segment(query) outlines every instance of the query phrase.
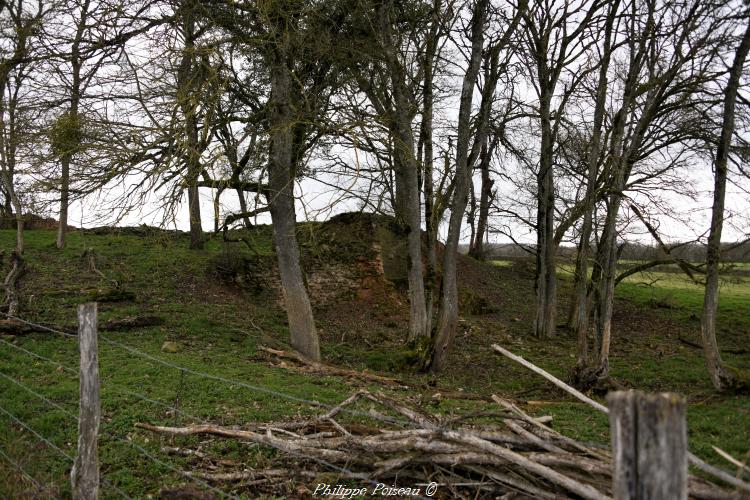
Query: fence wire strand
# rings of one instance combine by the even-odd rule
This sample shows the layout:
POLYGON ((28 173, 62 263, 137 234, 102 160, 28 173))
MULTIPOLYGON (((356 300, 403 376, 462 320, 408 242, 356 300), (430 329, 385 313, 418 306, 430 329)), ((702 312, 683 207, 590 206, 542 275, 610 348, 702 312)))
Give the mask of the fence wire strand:
POLYGON ((35 485, 39 493, 43 492, 46 488, 30 474, 18 463, 12 459, 12 458, 0 449, 0 456, 1 456, 16 469, 18 470, 20 474, 35 485))
MULTIPOLYGON (((176 408, 171 404, 152 399, 142 394, 127 389, 120 385, 110 382, 101 388, 108 391, 109 385, 124 395, 132 396, 152 404, 171 410, 175 411, 181 415, 191 418, 196 418, 176 408)), ((56 366, 71 374, 78 375, 78 371, 55 360, 38 354, 6 341, 0 337, 0 343, 43 361, 47 362, 56 366)))
MULTIPOLYGON (((330 409, 338 408, 339 411, 361 417, 378 420, 388 423, 411 427, 413 423, 404 420, 385 418, 377 415, 310 400, 262 387, 194 370, 172 363, 108 338, 99 332, 99 337, 109 344, 124 350, 134 355, 185 373, 275 396, 291 401, 315 407, 330 409)), ((223 496, 239 498, 216 488, 206 482, 155 457, 142 447, 131 441, 105 431, 105 435, 129 445, 154 462, 223 496)), ((270 445, 285 454, 312 461, 348 477, 362 480, 374 485, 379 483, 365 474, 355 472, 320 458, 270 445)), ((179 409, 172 405, 156 400, 113 384, 117 390, 150 403, 165 407, 188 418, 207 424, 210 421, 179 409)), ((60 362, 33 352, 1 339, 2 343, 36 358, 57 366, 70 373, 77 375, 78 371, 60 362)), ((9 318, 48 332, 76 339, 77 335, 55 329, 0 312, 0 313, 9 318)), ((45 402, 77 419, 75 414, 1 372, 0 375, 18 385, 45 402)), ((1 407, 0 408, 22 426, 53 447, 72 462, 73 458, 66 454, 43 436, 37 433, 1 407)), ((130 498, 129 496, 110 483, 113 488, 125 498, 130 498)))
MULTIPOLYGON (((290 401, 331 410, 337 407, 338 411, 362 418, 377 420, 391 425, 396 424, 406 428, 414 427, 413 422, 398 418, 385 417, 344 407, 340 409, 335 405, 311 400, 265 387, 249 384, 245 382, 191 369, 157 357, 130 346, 114 340, 99 332, 99 337, 110 345, 123 349, 135 356, 145 358, 152 362, 180 371, 203 378, 245 388, 249 390, 273 396, 290 401)), ((40 325, 17 317, 2 313, 7 317, 34 327, 43 329, 52 333, 60 334, 69 337, 78 338, 76 335, 54 329, 44 325, 40 325)))

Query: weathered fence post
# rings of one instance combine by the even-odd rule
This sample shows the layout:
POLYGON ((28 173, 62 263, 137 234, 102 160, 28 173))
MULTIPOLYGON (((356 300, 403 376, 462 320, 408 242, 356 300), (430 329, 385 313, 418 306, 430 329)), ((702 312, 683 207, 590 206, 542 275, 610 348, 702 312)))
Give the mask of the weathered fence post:
POLYGON ((98 499, 99 477, 99 468, 97 442, 98 430, 100 422, 100 397, 97 332, 97 303, 87 303, 79 305, 77 310, 79 326, 78 332, 80 356, 80 408, 78 430, 78 444, 77 455, 71 473, 72 495, 75 500, 85 500, 98 499))
POLYGON ((685 414, 685 401, 681 396, 669 393, 647 395, 639 391, 619 391, 608 394, 610 426, 614 465, 613 476, 613 496, 615 500, 631 500, 688 499, 687 476, 687 430, 685 414))

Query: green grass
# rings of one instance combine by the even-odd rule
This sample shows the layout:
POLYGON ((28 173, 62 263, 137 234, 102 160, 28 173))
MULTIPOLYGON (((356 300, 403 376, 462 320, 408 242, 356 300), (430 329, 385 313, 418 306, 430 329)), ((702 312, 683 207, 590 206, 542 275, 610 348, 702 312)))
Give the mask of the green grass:
MULTIPOLYGON (((694 320, 700 313, 703 302, 703 286, 694 282, 684 274, 676 272, 645 273, 641 276, 636 275, 626 278, 618 287, 618 295, 641 305, 657 304, 673 310, 672 314, 683 320, 694 320)), ((750 304, 750 276, 729 275, 720 284, 720 299, 718 319, 719 328, 736 332, 750 333, 750 315, 748 311, 750 304)))
MULTIPOLYGON (((90 299, 92 292, 110 290, 115 279, 136 296, 133 301, 100 303, 100 321, 140 314, 163 316, 164 325, 128 331, 104 333, 104 337, 177 365, 303 399, 335 404, 356 390, 347 379, 307 375, 271 366, 258 350, 259 344, 288 349, 287 318, 274 299, 220 283, 215 268, 244 256, 272 254, 270 230, 262 227, 253 237, 254 251, 243 244, 210 240, 203 251, 190 251, 186 235, 158 231, 146 238, 125 232, 111 234, 71 233, 65 251, 54 249, 54 231, 27 231, 27 272, 21 282, 21 316, 33 321, 59 325, 75 325, 77 304, 90 299), (95 249, 98 268, 108 277, 106 281, 90 271, 81 256, 87 246, 95 249), (174 354, 160 351, 165 340, 177 342, 181 349, 174 354)), ((447 371, 438 381, 407 369, 412 353, 403 341, 406 317, 396 311, 362 307, 358 312, 349 305, 316 311, 324 358, 351 368, 389 371, 412 387, 397 397, 415 397, 433 412, 448 417, 487 409, 487 403, 434 397, 443 389, 484 395, 495 393, 517 399, 530 413, 553 415, 556 429, 581 440, 608 443, 607 419, 573 400, 515 363, 490 353, 489 344, 497 341, 563 379, 574 362, 575 340, 564 334, 544 342, 529 336, 532 304, 531 283, 523 266, 476 266, 463 274, 463 285, 498 305, 494 313, 463 317, 447 371)), ((136 498, 157 494, 161 486, 185 483, 185 479, 143 457, 128 440, 182 471, 194 466, 187 459, 163 454, 161 446, 200 446, 204 452, 250 467, 277 466, 283 459, 272 450, 225 440, 196 438, 168 439, 134 428, 137 421, 179 426, 196 420, 170 411, 170 405, 198 418, 229 426, 272 421, 317 413, 311 406, 239 385, 214 381, 148 361, 102 339, 100 345, 103 415, 100 455, 104 477, 136 498), (132 396, 133 391, 162 404, 158 405, 132 396)), ((710 447, 714 444, 742 459, 750 457, 750 400, 745 396, 717 396, 709 384, 700 351, 678 342, 675 333, 694 339, 697 323, 692 317, 700 308, 701 290, 671 273, 661 273, 649 288, 641 284, 648 277, 631 277, 618 287, 618 310, 638 311, 646 330, 643 335, 615 333, 611 372, 625 384, 651 391, 674 390, 688 395, 691 449, 715 463, 722 463, 710 447), (669 295, 673 309, 658 308, 658 302, 669 295)), ((77 378, 58 367, 78 368, 77 340, 52 334, 36 333, 2 340, 54 361, 44 362, 0 342, 0 373, 23 383, 70 412, 77 413, 77 378)), ((0 411, 0 449, 46 486, 48 496, 69 496, 69 463, 0 411)), ((68 454, 75 453, 76 420, 0 376, 0 405, 68 454)), ((750 284, 724 284, 720 314, 720 343, 731 348, 748 343, 750 284)), ((30 494, 29 484, 0 456, 0 497, 13 498, 30 494)), ((332 236, 320 233, 318 223, 300 228, 300 239, 308 257, 325 258, 332 236)), ((8 255, 14 244, 14 231, 0 231, 0 246, 8 255)), ((750 364, 747 354, 726 357, 739 368, 750 364)), ((570 291, 569 274, 561 274, 560 296, 564 298, 570 291)), ((631 317, 615 318, 615 323, 627 326, 631 317)), ((105 487, 104 497, 114 497, 105 487)))
MULTIPOLYGON (((54 231, 28 231, 26 255, 27 271, 22 282, 22 316, 32 321, 64 325, 75 324, 76 304, 87 300, 91 289, 105 289, 112 285, 89 272, 81 256, 86 245, 96 249, 98 268, 138 296, 133 303, 100 303, 100 321, 139 313, 156 314, 167 319, 163 326, 124 332, 104 333, 104 337, 183 367, 243 382, 297 398, 336 404, 345 393, 339 381, 328 377, 308 377, 285 370, 271 368, 255 359, 257 344, 284 346, 286 339, 285 317, 272 302, 214 287, 210 261, 220 257, 225 245, 211 240, 204 251, 189 251, 185 237, 166 235, 151 238, 123 235, 96 236, 72 233, 65 251, 53 251, 54 231), (160 347, 165 340, 177 341, 181 349, 176 353, 162 353, 160 347)), ((167 415, 168 409, 127 394, 136 393, 171 406, 178 400, 181 411, 223 425, 271 421, 313 412, 309 406, 243 387, 203 378, 155 363, 100 340, 103 417, 101 461, 105 478, 137 497, 155 493, 159 485, 184 482, 164 469, 144 459, 133 447, 109 435, 130 439, 154 455, 164 457, 159 448, 164 440, 133 428, 136 422, 182 424, 194 421, 189 417, 167 415)), ((12 339, 12 344, 54 361, 49 364, 0 342, 0 370, 73 413, 77 413, 77 377, 62 371, 59 365, 77 370, 77 345, 75 339, 49 334, 36 333, 12 339)), ((68 454, 73 454, 76 437, 75 420, 1 377, 0 405, 68 454)), ((0 449, 18 460, 32 475, 53 483, 53 495, 69 496, 67 461, 49 447, 38 443, 35 437, 12 423, 4 413, 0 417, 0 449)), ((221 457, 241 456, 242 461, 256 460, 235 443, 218 441, 207 449, 221 457)), ((0 246, 12 249, 12 231, 0 231, 0 246)), ((0 497, 18 488, 12 481, 0 479, 0 497)), ((185 461, 169 457, 169 463, 183 469, 185 461)), ((234 245, 233 252, 244 252, 242 245, 234 245)), ((2 462, 0 470, 10 468, 8 463, 2 462)))
MULTIPOLYGON (((693 282, 675 267, 664 270, 638 274, 627 278, 617 286, 611 364, 612 376, 626 386, 654 392, 668 391, 681 393, 687 397, 690 450, 718 465, 727 466, 711 448, 714 444, 744 461, 750 459, 750 398, 746 395, 717 395, 710 383, 701 350, 682 342, 700 343, 700 317, 703 298, 703 287, 693 282)), ((750 356, 747 351, 750 339, 750 277, 737 274, 727 274, 722 276, 719 312, 717 318, 717 337, 725 362, 739 369, 750 371, 750 356), (738 355, 728 351, 742 351, 738 355)), ((564 379, 574 363, 575 340, 564 336, 544 346, 534 339, 520 337, 517 345, 512 345, 510 349, 564 379)), ((589 414, 578 407, 579 412, 547 404, 544 409, 555 416, 560 428, 568 430, 571 435, 598 437, 598 442, 607 442, 608 428, 606 421, 595 418, 592 423, 582 423, 581 417, 589 418, 589 414)), ((562 263, 559 270, 560 323, 564 320, 567 309, 567 298, 572 290, 572 265, 562 263)), ((512 267, 514 262, 505 261, 507 266, 512 267)))

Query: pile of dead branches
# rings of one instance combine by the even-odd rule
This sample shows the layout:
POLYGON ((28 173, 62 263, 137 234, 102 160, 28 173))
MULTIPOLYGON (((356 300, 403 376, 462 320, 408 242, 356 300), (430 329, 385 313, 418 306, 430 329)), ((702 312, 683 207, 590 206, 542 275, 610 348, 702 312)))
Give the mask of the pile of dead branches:
MULTIPOLYGON (((332 472, 324 464, 339 466, 338 478, 354 480, 366 488, 377 482, 421 488, 423 498, 426 485, 435 481, 439 486, 436 498, 494 498, 502 494, 510 498, 574 498, 601 499, 611 496, 611 457, 607 450, 582 443, 561 434, 547 425, 551 417, 533 418, 509 401, 493 396, 497 410, 449 421, 423 412, 379 393, 360 390, 335 407, 318 417, 302 421, 258 424, 242 428, 231 428, 212 425, 194 425, 183 427, 168 427, 139 423, 138 428, 169 436, 211 435, 238 440, 279 450, 304 468, 296 471, 285 468, 258 470, 244 469, 225 472, 186 471, 184 475, 214 482, 244 482, 244 487, 250 489, 296 479, 309 485, 317 473, 332 472), (381 424, 377 428, 362 424, 347 410, 356 408, 381 424)), ((728 498, 727 493, 719 487, 691 476, 689 485, 692 498, 728 498)), ((201 451, 180 449, 180 454, 195 454, 201 451)), ((235 492, 243 489, 243 484, 235 484, 235 492)))

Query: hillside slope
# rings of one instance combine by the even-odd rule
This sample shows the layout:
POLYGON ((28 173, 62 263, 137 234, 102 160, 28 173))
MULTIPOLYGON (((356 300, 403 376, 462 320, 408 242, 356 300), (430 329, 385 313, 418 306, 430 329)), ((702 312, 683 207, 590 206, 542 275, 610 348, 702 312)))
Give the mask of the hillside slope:
MULTIPOLYGON (((104 334, 119 345, 103 342, 100 348, 105 432, 128 437, 156 456, 164 444, 132 427, 138 421, 181 423, 195 421, 187 415, 227 425, 239 425, 313 413, 317 410, 294 399, 338 403, 357 388, 350 378, 310 375, 280 364, 257 347, 288 348, 285 315, 273 284, 273 257, 269 227, 260 227, 246 237, 249 243, 225 243, 214 237, 202 251, 190 251, 186 235, 143 228, 74 232, 63 252, 54 249, 55 231, 40 230, 27 232, 26 272, 20 283, 20 317, 49 325, 75 325, 75 304, 92 299, 100 300, 100 322, 147 315, 162 318, 162 324, 104 334), (194 371, 246 382, 261 391, 203 378, 150 361, 121 345, 194 371), (96 267, 105 278, 90 269, 84 248, 94 248, 96 267)), ((521 368, 490 353, 489 345, 496 341, 563 378, 574 361, 575 341, 563 331, 552 341, 539 341, 529 336, 533 305, 532 276, 525 262, 491 265, 463 257, 459 262, 462 315, 458 337, 445 374, 436 380, 410 370, 414 354, 404 342, 408 321, 399 237, 387 220, 369 217, 342 217, 325 224, 301 224, 298 231, 326 361, 352 369, 385 372, 410 386, 399 395, 445 416, 494 409, 480 398, 496 393, 518 400, 529 412, 553 415, 555 428, 588 441, 608 443, 607 421, 521 368)), ((691 449, 712 461, 719 460, 709 446, 714 444, 741 458, 750 451, 750 399, 742 396, 718 396, 713 392, 704 370, 700 351, 678 340, 696 338, 693 304, 675 297, 669 309, 644 299, 637 284, 624 287, 616 308, 612 372, 623 384, 651 391, 674 390, 688 395, 691 449)), ((77 379, 60 367, 77 367, 76 339, 39 332, 16 336, 0 335, 0 406, 69 453, 75 441, 75 424, 65 412, 50 406, 7 379, 20 381, 69 411, 77 413, 77 379)), ((108 479, 137 497, 157 493, 161 485, 183 482, 180 477, 143 459, 137 449, 102 435, 102 470, 108 479)), ((51 448, 0 414, 0 449, 62 495, 67 491, 69 465, 51 448)), ((212 453, 249 466, 278 464, 279 456, 260 450, 249 452, 231 442, 216 441, 204 444, 212 453)), ((750 336, 747 323, 732 320, 731 310, 720 329, 722 347, 741 351, 750 336)), ((0 497, 12 497, 28 487, 8 463, 0 458, 0 497)), ((564 316, 570 283, 562 269, 560 316, 564 316)), ((15 240, 13 231, 0 231, 0 245, 8 254, 15 240)), ((750 367, 747 352, 726 356, 736 366, 750 367)), ((187 457, 170 458, 176 467, 189 467, 187 457)))

